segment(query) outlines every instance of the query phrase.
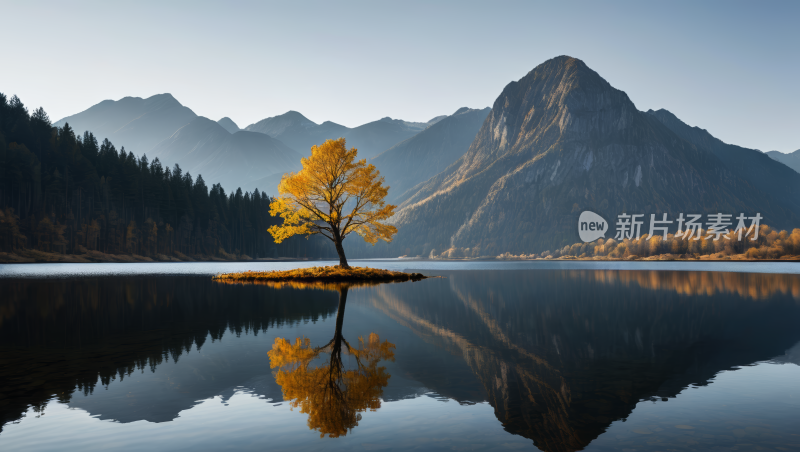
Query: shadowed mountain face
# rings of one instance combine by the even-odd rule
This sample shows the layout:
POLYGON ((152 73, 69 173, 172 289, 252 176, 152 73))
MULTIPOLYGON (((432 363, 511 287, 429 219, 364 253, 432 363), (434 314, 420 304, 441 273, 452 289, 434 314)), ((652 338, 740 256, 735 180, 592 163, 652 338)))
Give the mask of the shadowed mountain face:
POLYGON ((140 156, 146 152, 151 159, 158 156, 152 154, 151 150, 161 141, 168 138, 177 130, 190 122, 198 116, 193 111, 181 104, 170 94, 158 94, 145 99, 133 97, 126 97, 117 101, 106 100, 80 113, 59 120, 54 125, 61 128, 67 122, 76 133, 82 135, 84 131, 90 131, 101 141, 106 138, 119 147, 124 146, 126 150, 140 156))
POLYGON ((217 121, 222 127, 226 130, 231 133, 235 133, 241 130, 229 117, 225 117, 217 121))
POLYGON ((399 143, 371 160, 381 172, 390 188, 388 202, 398 202, 408 190, 432 177, 445 169, 463 155, 469 147, 490 111, 490 108, 479 110, 464 107, 408 139, 399 143))
POLYGON ((218 123, 203 117, 197 117, 154 148, 152 153, 158 156, 162 162, 170 166, 176 163, 194 176, 201 175, 207 183, 219 183, 229 192, 241 187, 243 190, 250 191, 256 188, 266 190, 268 194, 275 195, 275 187, 258 186, 258 181, 266 175, 299 169, 301 156, 277 140, 260 133, 241 131, 231 134, 218 123))
POLYGON ((267 134, 283 142, 303 155, 310 155, 310 146, 322 144, 327 139, 347 138, 348 147, 356 147, 359 152, 359 157, 369 159, 388 149, 394 145, 418 133, 443 118, 439 116, 426 123, 416 123, 386 118, 365 124, 352 129, 329 121, 319 124, 314 123, 296 111, 290 111, 282 115, 267 118, 245 128, 245 130, 267 134))
POLYGON ((579 241, 576 223, 581 210, 592 210, 613 223, 620 213, 652 214, 668 213, 671 220, 681 213, 762 213, 763 223, 785 228, 800 225, 800 213, 784 206, 727 167, 717 156, 680 138, 652 115, 638 111, 627 95, 609 84, 580 60, 564 56, 544 62, 517 82, 510 83, 501 93, 468 151, 457 162, 430 180, 404 201, 393 220, 400 231, 395 240, 397 249, 409 249, 412 255, 428 255, 432 249, 469 248, 474 255, 495 255, 508 251, 523 253, 539 252, 579 241))
POLYGON ((770 151, 766 153, 769 157, 775 160, 782 163, 791 168, 796 172, 800 173, 800 149, 791 153, 786 154, 776 151, 770 151))
MULTIPOLYGON (((657 111, 650 110, 646 113, 654 116, 677 135, 683 139, 693 144, 698 148, 708 150, 718 157, 733 174, 750 182, 753 186, 769 196, 774 204, 779 205, 792 212, 800 212, 800 174, 795 170, 787 168, 788 164, 778 161, 759 151, 725 143, 709 134, 706 130, 687 125, 667 110, 662 109, 657 111)), ((800 153, 798 153, 798 163, 800 163, 800 153)), ((798 226, 794 224, 786 227, 798 226)))

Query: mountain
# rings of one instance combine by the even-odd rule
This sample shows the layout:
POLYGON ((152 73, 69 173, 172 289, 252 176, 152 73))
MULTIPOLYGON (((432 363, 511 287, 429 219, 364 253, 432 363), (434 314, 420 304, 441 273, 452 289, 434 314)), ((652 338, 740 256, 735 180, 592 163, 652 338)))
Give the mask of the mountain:
MULTIPOLYGON (((583 209, 598 213, 613 225, 620 213, 645 214, 644 234, 649 224, 649 214, 667 213, 673 221, 681 213, 717 213, 754 215, 761 212, 763 223, 783 229, 800 225, 800 210, 791 209, 734 172, 714 154, 682 139, 651 114, 639 111, 624 92, 616 89, 579 59, 561 56, 539 65, 520 80, 506 85, 467 152, 455 163, 425 183, 403 202, 392 220, 399 230, 391 251, 417 255, 451 249, 471 255, 495 255, 508 251, 519 253, 540 252, 578 242, 577 219, 583 209)), ((615 236, 612 227, 606 238, 615 236)))
POLYGON ((118 101, 106 100, 80 113, 65 118, 57 122, 57 127, 67 123, 79 134, 88 129, 99 139, 107 138, 116 144, 137 155, 147 154, 151 160, 157 157, 164 164, 171 166, 176 163, 194 176, 201 174, 208 183, 221 183, 224 188, 229 191, 240 187, 245 190, 264 189, 273 196, 276 192, 275 186, 256 186, 257 181, 273 173, 281 173, 299 169, 301 156, 283 143, 265 134, 242 131, 228 116, 216 122, 197 115, 179 102, 170 94, 159 94, 146 99, 131 97, 122 98, 118 101))
POLYGON ((182 165, 183 171, 191 172, 194 177, 201 174, 207 183, 219 183, 229 192, 240 187, 244 190, 261 189, 274 196, 276 194, 274 187, 258 186, 257 181, 267 175, 299 170, 301 156, 279 141, 267 135, 253 132, 241 131, 231 134, 219 123, 203 117, 197 117, 154 148, 153 153, 164 163, 171 166, 176 163, 182 165))
POLYGON ((431 126, 444 119, 448 117, 448 115, 441 115, 433 118, 424 124, 426 128, 431 126))
POLYGON ((152 96, 148 98, 126 97, 117 101, 105 100, 80 113, 59 120, 54 125, 61 128, 67 122, 76 133, 82 135, 84 131, 90 131, 100 140, 107 138, 114 143, 125 147, 127 151, 140 155, 147 153, 161 141, 169 137, 177 130, 197 117, 193 111, 179 103, 172 95, 167 93, 152 96))
POLYGON ((775 202, 793 211, 800 211, 800 174, 778 161, 759 151, 725 143, 714 137, 704 129, 687 125, 667 110, 662 109, 657 111, 647 111, 680 137, 700 148, 710 151, 720 159, 731 172, 753 184, 753 186, 766 193, 773 194, 775 202))
POLYGON ((246 131, 263 133, 279 140, 303 155, 310 155, 310 149, 312 145, 320 144, 329 138, 338 138, 346 133, 350 128, 328 121, 318 125, 301 114, 295 111, 290 111, 281 115, 264 119, 245 128, 246 131))
POLYGON ((456 111, 453 115, 442 117, 432 125, 410 138, 401 142, 371 160, 385 178, 386 184, 390 186, 389 202, 397 202, 407 190, 441 172, 465 153, 490 111, 489 107, 479 110, 465 107, 456 111))
POLYGON ((236 123, 232 121, 229 117, 225 117, 217 121, 222 127, 226 130, 231 133, 235 133, 241 130, 236 123))
POLYGON ((427 127, 427 123, 411 123, 386 117, 376 121, 371 122, 349 130, 344 136, 347 140, 348 147, 354 147, 359 150, 358 157, 370 159, 378 155, 387 150, 396 144, 410 138, 423 130, 427 127))
POLYGON ((775 160, 780 162, 791 168, 796 172, 800 173, 800 149, 791 153, 784 154, 778 151, 770 151, 766 153, 769 157, 775 160))
POLYGON ((248 131, 263 133, 279 140, 303 155, 310 155, 311 146, 321 144, 327 139, 346 138, 349 147, 356 147, 359 151, 359 157, 369 159, 383 152, 399 142, 409 138, 429 126, 439 121, 442 117, 437 117, 426 123, 418 123, 392 119, 387 117, 354 128, 350 128, 328 121, 317 124, 296 111, 290 111, 281 115, 265 119, 244 128, 248 131))

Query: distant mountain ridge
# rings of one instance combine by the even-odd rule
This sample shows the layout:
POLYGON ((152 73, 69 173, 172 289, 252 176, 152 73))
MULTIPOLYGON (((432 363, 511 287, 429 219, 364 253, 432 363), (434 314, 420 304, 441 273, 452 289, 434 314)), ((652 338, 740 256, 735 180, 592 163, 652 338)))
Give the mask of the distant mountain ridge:
POLYGON ((725 143, 714 137, 704 129, 687 125, 670 112, 664 109, 656 111, 650 110, 646 113, 652 115, 680 137, 698 147, 712 152, 736 175, 751 182, 753 186, 766 193, 781 195, 775 197, 775 202, 781 204, 788 209, 800 212, 800 174, 768 155, 759 151, 725 143))
POLYGON ((450 116, 445 116, 419 133, 399 143, 371 160, 381 172, 390 188, 388 200, 393 203, 403 199, 403 195, 410 189, 442 171, 464 154, 467 150, 491 109, 489 107, 479 110, 462 107, 450 116))
POLYGON ((766 153, 769 157, 784 164, 800 174, 800 149, 791 153, 784 154, 778 151, 770 151, 766 153))
POLYGON ((116 101, 106 100, 80 113, 64 118, 55 124, 60 127, 67 122, 79 134, 88 129, 100 140, 106 138, 136 155, 147 155, 150 160, 157 158, 164 164, 171 166, 176 163, 196 177, 200 175, 210 183, 220 183, 226 190, 267 188, 270 194, 275 195, 275 187, 258 187, 254 184, 263 177, 277 172, 292 171, 300 167, 300 155, 279 141, 267 135, 241 131, 231 119, 226 117, 217 122, 197 115, 190 109, 182 105, 170 94, 159 94, 145 99, 129 97, 116 101))
POLYGON ((193 111, 180 103, 170 93, 155 95, 145 99, 134 97, 126 97, 117 101, 105 100, 82 112, 64 118, 53 124, 57 127, 61 127, 67 122, 79 135, 88 130, 101 140, 107 138, 111 141, 125 147, 127 151, 140 155, 147 153, 161 141, 169 137, 177 130, 197 117, 193 111))
POLYGON ((397 120, 386 117, 352 129, 329 121, 317 125, 295 110, 263 120, 242 130, 230 117, 223 117, 212 126, 209 122, 215 122, 199 116, 167 93, 152 96, 148 98, 126 97, 117 101, 105 100, 84 111, 57 121, 55 125, 60 127, 67 123, 79 134, 89 130, 100 140, 106 138, 138 156, 147 155, 149 159, 159 158, 165 164, 177 163, 194 175, 202 174, 206 179, 216 176, 227 190, 239 187, 265 189, 274 194, 283 171, 299 170, 301 156, 310 154, 310 146, 344 136, 348 141, 348 146, 359 148, 359 158, 370 158, 445 118, 444 114, 424 123, 397 120), (270 139, 249 136, 250 132, 265 135, 270 139), (233 176, 236 171, 241 171, 241 177, 233 176), (286 158, 294 159, 290 165, 286 158), (222 131, 236 136, 230 137, 222 131))
POLYGON ((245 128, 244 130, 263 133, 279 140, 303 155, 310 155, 311 146, 320 144, 327 139, 346 138, 348 147, 354 147, 358 149, 360 158, 365 158, 369 159, 376 156, 398 143, 418 133, 443 118, 439 116, 426 123, 417 123, 394 119, 387 117, 353 128, 348 127, 328 121, 317 124, 296 111, 290 111, 281 115, 264 119, 245 128))
POLYGON ((182 169, 195 175, 202 174, 205 180, 217 182, 229 192, 240 187, 248 192, 258 188, 276 196, 275 187, 258 186, 258 180, 269 174, 299 170, 301 156, 279 141, 265 134, 243 131, 231 133, 217 122, 203 117, 197 117, 154 148, 153 152, 162 162, 171 166, 176 163, 182 165, 182 169))

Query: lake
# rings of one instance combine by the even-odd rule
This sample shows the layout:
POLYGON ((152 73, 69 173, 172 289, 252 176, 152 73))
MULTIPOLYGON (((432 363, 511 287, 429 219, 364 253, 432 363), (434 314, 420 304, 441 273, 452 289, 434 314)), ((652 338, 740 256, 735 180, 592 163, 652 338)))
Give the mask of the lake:
POLYGON ((354 261, 350 264, 419 272, 436 277, 421 281, 324 290, 293 286, 231 285, 212 282, 210 275, 230 271, 297 268, 322 262, 87 264, 0 264, 0 450, 52 451, 59 450, 539 450, 547 451, 800 450, 800 265, 795 263, 607 262, 451 262, 395 260, 354 261))

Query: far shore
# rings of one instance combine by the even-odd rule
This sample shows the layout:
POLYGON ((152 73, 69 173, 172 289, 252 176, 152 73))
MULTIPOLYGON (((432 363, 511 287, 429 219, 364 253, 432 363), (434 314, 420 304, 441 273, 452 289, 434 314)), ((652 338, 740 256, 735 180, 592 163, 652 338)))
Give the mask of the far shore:
POLYGON ((136 263, 159 262, 292 262, 326 260, 334 260, 334 258, 325 259, 280 257, 274 258, 252 258, 246 255, 239 255, 229 258, 223 258, 215 256, 199 255, 187 255, 180 253, 169 255, 160 254, 155 256, 148 256, 121 254, 108 254, 96 251, 92 251, 82 254, 64 254, 31 250, 25 250, 15 253, 0 252, 0 262, 5 264, 14 263, 136 263))
POLYGON ((584 262, 645 262, 649 263, 656 262, 739 262, 747 263, 762 262, 800 262, 800 256, 791 256, 786 258, 776 259, 722 259, 718 258, 710 259, 682 258, 665 259, 651 258, 636 258, 632 259, 610 258, 542 258, 524 259, 502 258, 487 257, 469 258, 402 258, 409 260, 442 261, 457 262, 468 262, 472 261, 479 262, 493 261, 500 262, 571 262, 575 261, 584 262))
MULTIPOLYGON (((245 255, 237 255, 226 258, 216 256, 175 254, 150 256, 119 254, 108 254, 92 250, 83 254, 64 254, 31 250, 24 250, 16 253, 0 252, 0 264, 22 263, 136 263, 161 262, 302 262, 336 261, 336 257, 324 258, 298 258, 288 257, 266 258, 255 258, 245 255)), ((555 258, 503 257, 484 256, 480 257, 451 258, 409 257, 408 256, 375 258, 370 259, 399 259, 407 261, 477 262, 532 262, 536 261, 547 262, 567 262, 572 261, 593 262, 716 262, 800 262, 800 256, 784 256, 779 259, 748 259, 740 255, 720 257, 716 255, 704 255, 696 257, 685 257, 670 255, 659 255, 647 257, 629 256, 625 258, 610 258, 603 256, 584 257, 564 256, 555 258)))

